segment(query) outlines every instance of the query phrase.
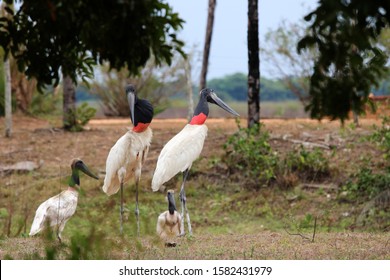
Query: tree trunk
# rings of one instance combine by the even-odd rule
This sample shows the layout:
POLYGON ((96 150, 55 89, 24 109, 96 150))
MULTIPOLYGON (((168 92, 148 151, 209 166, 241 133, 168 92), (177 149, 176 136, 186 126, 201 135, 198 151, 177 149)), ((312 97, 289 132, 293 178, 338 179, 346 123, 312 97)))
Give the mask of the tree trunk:
POLYGON ((75 115, 76 111, 76 89, 74 84, 70 76, 64 75, 63 88, 63 123, 64 127, 66 130, 70 130, 74 127, 76 123, 76 119, 75 115))
POLYGON ((194 112, 193 97, 192 83, 191 76, 191 68, 190 63, 189 61, 190 57, 187 57, 185 60, 185 70, 187 86, 187 90, 188 108, 188 114, 187 119, 190 121, 193 116, 194 112))
POLYGON ((24 73, 19 72, 15 60, 13 60, 11 64, 11 77, 12 82, 11 86, 12 86, 11 90, 15 97, 17 109, 24 113, 28 113, 28 110, 31 104, 33 95, 35 91, 37 82, 34 78, 30 79, 27 79, 24 73))
POLYGON ((260 95, 260 73, 259 66, 260 68, 259 53, 259 44, 258 21, 258 0, 248 0, 248 31, 247 35, 248 47, 248 127, 252 127, 256 124, 259 124, 260 118, 260 107, 259 103, 260 95))
POLYGON ((216 4, 216 0, 209 0, 208 15, 205 42, 203 54, 202 67, 200 79, 199 90, 201 90, 206 87, 206 80, 208 68, 209 55, 210 51, 214 19, 214 15, 216 4))
POLYGON ((11 81, 10 62, 8 58, 4 61, 5 85, 5 136, 7 137, 11 137, 12 133, 12 104, 11 85, 11 81))

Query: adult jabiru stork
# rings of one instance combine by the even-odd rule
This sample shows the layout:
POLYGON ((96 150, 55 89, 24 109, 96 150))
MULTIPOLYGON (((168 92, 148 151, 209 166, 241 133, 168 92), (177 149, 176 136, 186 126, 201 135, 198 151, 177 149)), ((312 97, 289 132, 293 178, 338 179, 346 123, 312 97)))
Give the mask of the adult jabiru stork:
POLYGON ((58 226, 57 231, 57 237, 60 243, 62 239, 61 234, 68 220, 72 217, 76 210, 78 201, 78 190, 80 186, 79 171, 81 171, 91 177, 97 179, 99 178, 91 172, 82 160, 75 158, 71 164, 72 173, 68 181, 68 189, 55 196, 50 198, 41 204, 36 211, 36 212, 29 235, 33 236, 43 230, 47 224, 51 227, 58 226))
POLYGON ((165 246, 170 247, 176 247, 176 238, 181 235, 180 231, 181 229, 181 225, 182 219, 181 215, 177 212, 176 207, 174 196, 174 190, 168 190, 167 194, 168 206, 168 210, 160 214, 158 218, 157 223, 156 230, 159 237, 165 242, 165 246))
POLYGON ((135 89, 133 85, 127 85, 125 89, 130 109, 130 117, 133 124, 133 128, 125 133, 115 144, 111 149, 106 160, 106 174, 102 190, 109 196, 116 193, 120 190, 120 233, 123 234, 123 185, 134 175, 136 188, 135 199, 136 201, 135 212, 137 223, 137 235, 139 236, 140 227, 139 226, 138 187, 141 175, 142 168, 148 153, 152 138, 152 131, 149 126, 153 117, 153 106, 146 100, 138 98, 135 89))
POLYGON ((192 235, 192 231, 189 214, 186 203, 185 184, 188 174, 193 162, 198 158, 202 150, 208 129, 205 123, 209 113, 209 108, 208 103, 215 104, 235 116, 240 115, 236 112, 220 99, 212 89, 206 88, 200 91, 200 98, 192 118, 188 124, 164 146, 159 156, 152 181, 152 190, 157 191, 164 188, 163 184, 168 181, 178 173, 183 172, 183 179, 180 192, 181 212, 183 222, 181 225, 181 234, 185 235, 184 224, 185 217, 187 220, 189 234, 192 235), (186 212, 186 217, 184 215, 186 212))

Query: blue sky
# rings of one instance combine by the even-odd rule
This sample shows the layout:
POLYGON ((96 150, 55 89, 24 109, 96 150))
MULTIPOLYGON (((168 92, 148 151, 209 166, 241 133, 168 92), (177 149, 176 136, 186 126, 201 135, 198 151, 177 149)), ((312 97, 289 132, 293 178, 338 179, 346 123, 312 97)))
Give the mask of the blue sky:
MULTIPOLYGON (((247 0, 217 0, 215 19, 211 50, 209 61, 208 79, 217 78, 226 75, 238 72, 247 73, 247 0)), ((186 51, 193 49, 198 53, 194 61, 193 70, 193 81, 198 82, 201 65, 201 58, 199 54, 203 49, 207 17, 208 0, 164 0, 172 6, 174 11, 179 13, 182 19, 186 21, 183 30, 179 33, 179 37, 187 43, 186 51)), ((290 22, 297 22, 312 9, 317 6, 317 0, 259 0, 259 35, 261 40, 268 30, 277 28, 280 22, 284 19, 290 22)), ((262 75, 267 77, 266 68, 261 66, 262 75)))

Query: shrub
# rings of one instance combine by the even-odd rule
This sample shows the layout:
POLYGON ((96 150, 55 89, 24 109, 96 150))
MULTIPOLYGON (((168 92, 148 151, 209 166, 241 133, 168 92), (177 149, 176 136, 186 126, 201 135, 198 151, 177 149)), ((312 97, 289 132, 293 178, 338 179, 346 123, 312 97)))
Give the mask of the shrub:
POLYGON ((52 116, 60 116, 62 113, 62 95, 60 94, 55 94, 48 92, 46 93, 38 94, 34 94, 32 98, 32 101, 28 110, 29 113, 35 116, 39 116, 39 117, 51 115, 52 116))
MULTIPOLYGON (((76 118, 75 125, 70 128, 70 131, 75 132, 83 131, 84 127, 95 114, 96 113, 96 109, 92 107, 89 106, 88 103, 84 102, 78 107, 77 107, 75 116, 76 118)), ((68 123, 64 123, 65 127, 68 123)), ((72 110, 70 114, 72 114, 73 116, 72 110)))
POLYGON ((317 148, 312 151, 307 150, 302 146, 298 149, 290 152, 284 157, 282 157, 272 149, 269 143, 269 133, 264 129, 262 124, 251 128, 241 128, 238 120, 238 132, 229 137, 224 146, 225 156, 223 160, 228 167, 230 173, 240 173, 241 177, 245 179, 244 185, 256 188, 256 189, 274 182, 281 188, 287 189, 296 186, 299 180, 308 181, 319 181, 331 175, 329 164, 329 159, 324 155, 323 151, 317 148))
POLYGON ((378 127, 374 125, 374 133, 368 137, 369 140, 379 145, 380 148, 385 152, 384 155, 385 159, 389 159, 390 157, 390 116, 384 116, 382 120, 382 126, 378 127))
POLYGON ((302 180, 315 181, 319 181, 325 178, 330 176, 331 172, 330 173, 329 160, 324 155, 323 151, 316 147, 313 151, 308 151, 302 146, 300 146, 299 150, 293 151, 287 154, 285 159, 282 164, 283 166, 280 170, 286 170, 290 173, 294 173, 302 180))
POLYGON ((374 173, 371 168, 364 167, 355 174, 353 176, 345 185, 342 189, 344 191, 349 191, 351 198, 364 197, 372 198, 381 192, 385 190, 390 188, 390 167, 387 168, 384 173, 374 173))
POLYGON ((275 178, 275 170, 278 160, 278 156, 273 151, 269 143, 269 133, 264 129, 262 124, 249 128, 242 128, 240 125, 239 120, 237 120, 238 132, 229 137, 224 147, 226 154, 224 161, 227 165, 231 173, 239 172, 248 178, 248 183, 256 188, 258 188, 269 183, 273 179, 275 178))

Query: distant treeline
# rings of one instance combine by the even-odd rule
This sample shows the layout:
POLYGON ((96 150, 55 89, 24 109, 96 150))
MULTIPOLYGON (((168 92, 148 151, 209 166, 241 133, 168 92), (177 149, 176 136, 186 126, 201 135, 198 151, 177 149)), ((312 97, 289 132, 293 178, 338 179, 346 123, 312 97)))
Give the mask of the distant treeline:
MULTIPOLYGON (((226 77, 215 79, 209 80, 207 86, 214 89, 220 95, 227 99, 238 101, 247 101, 247 76, 243 73, 235 73, 235 74, 224 76, 226 77)), ((290 100, 297 99, 295 95, 279 80, 273 80, 265 78, 261 78, 260 85, 261 101, 275 101, 290 100)))
MULTIPOLYGON (((221 78, 208 80, 207 87, 212 88, 225 100, 230 101, 247 101, 247 76, 243 73, 237 73, 225 76, 221 78)), ((276 101, 297 100, 297 98, 283 83, 280 79, 270 79, 261 77, 260 86, 261 101, 276 101)), ((95 95, 89 94, 88 89, 84 87, 77 87, 77 99, 79 102, 88 101, 99 98, 95 95)), ((390 95, 390 79, 382 82, 378 88, 373 88, 372 91, 375 95, 390 95)), ((182 98, 184 93, 179 93, 173 97, 176 98, 182 98)), ((198 89, 194 87, 194 94, 197 95, 198 89)))

